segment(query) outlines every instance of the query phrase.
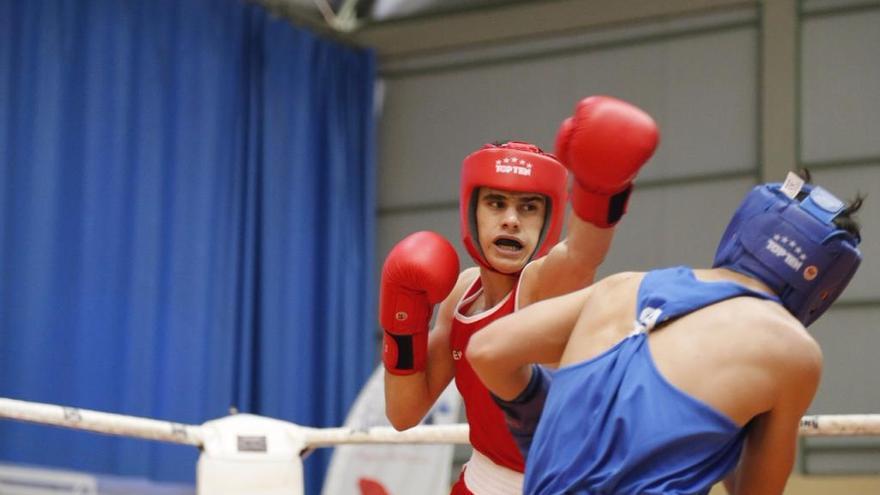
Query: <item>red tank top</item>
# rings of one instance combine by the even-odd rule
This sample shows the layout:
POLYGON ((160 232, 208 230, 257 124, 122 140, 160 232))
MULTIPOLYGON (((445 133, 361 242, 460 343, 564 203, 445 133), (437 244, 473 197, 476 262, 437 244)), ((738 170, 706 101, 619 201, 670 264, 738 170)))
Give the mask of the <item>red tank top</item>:
POLYGON ((492 322, 514 311, 519 280, 505 298, 493 308, 472 316, 465 316, 469 308, 482 291, 482 280, 478 277, 464 295, 455 308, 451 331, 450 344, 455 367, 455 383, 463 399, 470 430, 470 442, 474 448, 497 464, 519 472, 524 472, 524 461, 507 427, 503 413, 490 396, 489 392, 476 375, 464 356, 465 350, 472 335, 492 322))

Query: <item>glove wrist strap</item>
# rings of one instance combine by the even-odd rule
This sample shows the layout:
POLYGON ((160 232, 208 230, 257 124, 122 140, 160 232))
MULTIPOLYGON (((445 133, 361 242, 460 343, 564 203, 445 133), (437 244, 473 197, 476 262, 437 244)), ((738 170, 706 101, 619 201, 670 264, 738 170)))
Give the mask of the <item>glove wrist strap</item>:
POLYGON ((601 228, 611 228, 619 221, 626 211, 629 198, 633 186, 629 184, 622 190, 615 193, 602 192, 588 189, 584 187, 579 183, 575 182, 572 193, 571 201, 573 210, 578 217, 601 228))
POLYGON ((427 332, 421 332, 413 334, 393 334, 385 331, 383 341, 383 364, 388 372, 395 375, 409 375, 424 371, 426 367, 427 355, 427 332))

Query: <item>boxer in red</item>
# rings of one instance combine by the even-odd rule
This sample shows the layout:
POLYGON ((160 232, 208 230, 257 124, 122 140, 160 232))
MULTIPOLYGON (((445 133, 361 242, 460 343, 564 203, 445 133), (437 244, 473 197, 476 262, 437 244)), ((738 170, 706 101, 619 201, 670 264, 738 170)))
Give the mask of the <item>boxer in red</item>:
POLYGON ((390 252, 383 266, 379 314, 384 333, 383 360, 386 369, 385 382, 386 415, 397 430, 416 426, 453 378, 464 400, 474 452, 451 493, 484 495, 521 493, 524 460, 506 426, 504 416, 464 357, 471 336, 494 320, 533 303, 589 286, 610 245, 616 224, 625 212, 633 178, 653 153, 659 137, 655 123, 646 113, 625 101, 597 95, 578 102, 573 115, 562 123, 556 141, 556 157, 522 141, 487 145, 465 158, 462 165, 460 203, 462 237, 467 250, 479 266, 460 271, 457 256, 449 242, 433 232, 418 232, 402 240, 390 252), (573 213, 567 227, 567 237, 559 243, 567 196, 567 169, 575 176, 571 197, 573 213), (433 329, 428 331, 434 305, 440 303, 433 329))

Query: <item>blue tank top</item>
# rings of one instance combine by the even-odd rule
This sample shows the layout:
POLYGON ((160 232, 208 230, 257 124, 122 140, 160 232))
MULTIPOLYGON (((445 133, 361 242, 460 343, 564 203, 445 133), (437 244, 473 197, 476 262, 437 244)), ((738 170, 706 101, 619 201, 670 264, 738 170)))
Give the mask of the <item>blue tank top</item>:
POLYGON ((641 282, 638 293, 636 330, 607 351, 589 360, 559 369, 554 375, 549 394, 526 461, 525 494, 704 494, 737 465, 746 431, 726 416, 670 384, 657 370, 649 351, 647 334, 656 326, 720 301, 736 297, 748 296, 779 301, 775 297, 756 292, 733 282, 700 282, 689 267, 676 267, 648 272, 641 282))

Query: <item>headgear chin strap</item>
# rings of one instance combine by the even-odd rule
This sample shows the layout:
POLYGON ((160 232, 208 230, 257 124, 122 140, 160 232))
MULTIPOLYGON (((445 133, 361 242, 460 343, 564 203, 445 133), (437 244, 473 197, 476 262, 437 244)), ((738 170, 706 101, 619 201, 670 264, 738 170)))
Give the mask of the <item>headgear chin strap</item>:
POLYGON ((495 271, 480 248, 476 218, 479 188, 483 187, 518 192, 536 193, 545 196, 547 202, 545 218, 539 240, 530 260, 544 255, 558 241, 561 234, 567 195, 567 169, 552 155, 529 143, 511 141, 500 145, 488 144, 465 158, 462 165, 460 197, 460 210, 461 230, 463 242, 472 258, 485 268, 495 271))
POLYGON ((833 220, 846 208, 844 203, 821 187, 805 184, 802 190, 809 194, 803 201, 793 199, 784 193, 779 182, 756 186, 746 197, 734 215, 721 240, 712 266, 727 268, 755 278, 767 284, 780 298, 783 305, 806 326, 816 320, 838 297, 852 278, 861 261, 861 254, 857 247, 861 239, 834 225, 833 220))

